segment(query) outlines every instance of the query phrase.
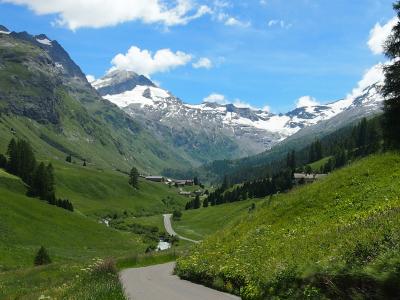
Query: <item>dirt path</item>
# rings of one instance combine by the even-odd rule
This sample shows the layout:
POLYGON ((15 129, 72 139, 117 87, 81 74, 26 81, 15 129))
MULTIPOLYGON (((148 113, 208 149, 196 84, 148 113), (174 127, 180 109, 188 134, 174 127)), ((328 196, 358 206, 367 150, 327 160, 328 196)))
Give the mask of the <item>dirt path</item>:
POLYGON ((147 267, 123 270, 120 275, 121 281, 124 287, 128 299, 135 300, 240 300, 239 297, 224 293, 187 281, 179 279, 180 278, 172 274, 175 263, 169 263, 165 264, 147 267))
POLYGON ((189 241, 195 243, 199 243, 200 241, 193 240, 179 235, 174 231, 172 227, 171 220, 172 214, 165 214, 163 215, 164 219, 164 226, 166 230, 169 235, 176 236, 183 240, 189 241))

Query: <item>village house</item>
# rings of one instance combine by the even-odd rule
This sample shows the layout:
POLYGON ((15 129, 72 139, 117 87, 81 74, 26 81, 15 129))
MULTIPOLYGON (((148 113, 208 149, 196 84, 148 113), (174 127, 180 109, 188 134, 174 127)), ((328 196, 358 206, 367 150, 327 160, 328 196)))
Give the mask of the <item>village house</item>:
POLYGON ((149 176, 145 177, 146 179, 147 180, 155 182, 165 182, 165 178, 161 176, 149 176))
POLYGON ((307 184, 312 183, 323 178, 327 176, 327 174, 314 174, 298 173, 294 173, 293 178, 293 184, 296 185, 303 184, 307 184))

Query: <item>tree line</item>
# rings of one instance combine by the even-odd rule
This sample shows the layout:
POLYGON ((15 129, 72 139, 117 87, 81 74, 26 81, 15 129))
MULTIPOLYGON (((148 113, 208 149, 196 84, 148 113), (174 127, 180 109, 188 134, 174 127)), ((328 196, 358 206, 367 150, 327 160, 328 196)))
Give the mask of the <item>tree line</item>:
POLYGON ((16 141, 13 137, 8 145, 6 156, 1 154, 0 155, 0 168, 4 168, 8 172, 21 178, 21 179, 28 187, 27 196, 32 197, 36 197, 42 200, 47 201, 50 205, 54 205, 68 210, 73 212, 73 205, 68 199, 57 199, 55 195, 55 189, 54 168, 50 162, 46 165, 42 162, 38 163, 31 146, 27 141, 21 139, 16 141))
MULTIPOLYGON (((233 188, 228 176, 225 176, 222 185, 208 195, 203 201, 203 207, 205 207, 255 198, 261 198, 281 192, 289 191, 293 186, 293 174, 296 172, 303 173, 328 173, 336 169, 344 166, 353 160, 374 153, 381 151, 383 146, 383 138, 381 124, 381 116, 368 120, 364 118, 356 125, 337 132, 322 140, 316 139, 307 147, 298 152, 292 150, 288 152, 284 160, 276 161, 266 167, 262 173, 264 177, 246 181, 233 188), (309 165, 320 160, 325 157, 329 157, 328 161, 318 170, 313 170, 309 165)), ((200 199, 193 199, 186 204, 186 209, 196 209, 201 207, 200 199)))

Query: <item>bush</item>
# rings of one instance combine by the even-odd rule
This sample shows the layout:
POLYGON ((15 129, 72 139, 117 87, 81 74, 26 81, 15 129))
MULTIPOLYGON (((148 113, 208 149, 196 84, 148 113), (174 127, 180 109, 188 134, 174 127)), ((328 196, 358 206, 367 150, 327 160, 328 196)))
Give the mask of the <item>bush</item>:
POLYGON ((46 249, 42 246, 41 247, 37 253, 34 260, 34 264, 35 266, 46 265, 51 263, 51 260, 49 255, 46 249))
POLYGON ((182 214, 182 212, 180 211, 175 210, 173 213, 173 219, 174 221, 178 221, 181 220, 182 214))
POLYGON ((100 262, 93 267, 93 269, 92 273, 96 275, 111 274, 117 274, 117 270, 115 260, 111 258, 109 258, 100 262))

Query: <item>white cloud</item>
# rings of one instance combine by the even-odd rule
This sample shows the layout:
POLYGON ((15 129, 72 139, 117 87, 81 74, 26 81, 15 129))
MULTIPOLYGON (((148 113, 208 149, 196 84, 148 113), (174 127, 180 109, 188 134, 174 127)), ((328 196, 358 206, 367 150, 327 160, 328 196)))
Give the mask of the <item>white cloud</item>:
POLYGON ((203 99, 203 102, 214 103, 215 103, 219 104, 224 105, 229 103, 225 96, 221 94, 215 93, 213 93, 203 99))
POLYGON ((239 108, 245 108, 256 109, 256 110, 259 108, 256 108, 251 105, 250 104, 239 99, 235 99, 233 102, 233 105, 239 108))
POLYGON ((374 27, 370 32, 368 43, 367 43, 369 47, 374 54, 382 54, 384 50, 383 46, 386 40, 389 36, 390 35, 393 28, 397 23, 399 18, 395 17, 390 20, 384 25, 377 23, 374 27))
POLYGON ((206 58, 207 57, 202 57, 196 62, 192 64, 195 69, 202 68, 209 69, 213 67, 213 65, 210 59, 206 58))
POLYGON ((310 96, 303 96, 298 99, 296 103, 296 108, 304 107, 317 106, 321 104, 314 98, 310 96))
POLYGON ((225 95, 217 93, 213 93, 203 99, 203 102, 214 103, 216 103, 222 105, 232 104, 236 107, 239 108, 249 108, 255 110, 257 110, 270 111, 270 107, 265 105, 262 109, 258 108, 257 108, 246 102, 239 99, 235 99, 232 101, 228 99, 225 95))
POLYGON ((287 23, 283 20, 278 20, 274 19, 269 21, 268 22, 268 27, 271 27, 278 26, 285 29, 288 29, 292 27, 292 24, 291 23, 287 23))
POLYGON ((259 1, 260 5, 264 6, 267 5, 267 1, 265 0, 261 0, 259 1))
POLYGON ((85 76, 87 77, 86 78, 90 84, 91 83, 94 82, 96 80, 95 76, 89 74, 85 76))
POLYGON ((209 7, 204 5, 200 6, 195 4, 193 0, 177 0, 173 1, 155 0, 115 0, 111 1, 107 0, 6 0, 0 0, 0 2, 4 2, 27 6, 30 9, 39 15, 56 14, 58 17, 54 23, 58 25, 67 27, 72 30, 84 27, 98 28, 107 26, 111 26, 128 21, 140 21, 147 24, 158 23, 168 26, 184 25, 191 21, 211 12, 209 7))
POLYGON ((215 0, 213 3, 214 7, 219 8, 226 8, 231 6, 231 3, 227 1, 221 0, 215 0))
POLYGON ((358 82, 357 87, 352 90, 352 92, 347 95, 346 100, 350 100, 355 98, 356 97, 361 95, 364 90, 365 89, 370 86, 377 83, 381 83, 384 81, 385 77, 383 72, 383 68, 384 64, 379 64, 375 65, 369 69, 365 72, 362 79, 358 82))
POLYGON ((234 17, 228 17, 227 15, 227 18, 224 23, 225 25, 229 26, 233 26, 242 27, 246 28, 251 26, 251 23, 248 21, 243 21, 239 20, 234 17))
POLYGON ((261 110, 266 112, 270 112, 271 110, 270 106, 269 105, 265 105, 261 110))
POLYGON ((191 55, 181 51, 173 52, 169 49, 161 49, 154 53, 154 54, 148 50, 143 50, 133 45, 126 54, 118 54, 113 58, 111 62, 113 66, 110 70, 120 69, 123 70, 130 70, 148 76, 155 73, 166 72, 175 68, 188 64, 192 59, 191 55))

